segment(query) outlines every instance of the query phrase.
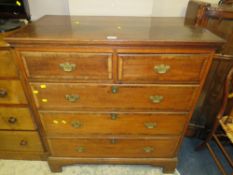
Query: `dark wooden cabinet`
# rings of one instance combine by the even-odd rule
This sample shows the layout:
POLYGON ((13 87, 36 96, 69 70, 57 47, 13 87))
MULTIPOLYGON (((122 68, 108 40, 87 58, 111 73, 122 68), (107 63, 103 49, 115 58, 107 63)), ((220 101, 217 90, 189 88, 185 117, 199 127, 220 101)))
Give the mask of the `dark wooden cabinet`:
POLYGON ((207 132, 211 129, 215 118, 220 108, 222 102, 223 94, 223 89, 226 76, 230 69, 233 65, 233 9, 232 5, 222 4, 224 5, 211 4, 204 2, 191 0, 188 5, 185 21, 187 25, 195 26, 199 26, 207 29, 219 36, 223 38, 227 41, 222 48, 218 50, 218 53, 214 57, 203 91, 201 95, 193 116, 191 121, 191 129, 196 130, 196 134, 201 136, 205 136, 207 132))
POLYGON ((222 39, 205 30, 184 26, 184 18, 116 17, 81 17, 59 16, 47 16, 33 23, 5 39, 15 50, 18 65, 23 76, 22 82, 29 98, 29 103, 39 127, 43 142, 49 152, 48 162, 52 171, 61 171, 61 166, 79 163, 138 164, 146 164, 163 167, 164 172, 174 172, 177 161, 177 154, 189 121, 209 70, 216 49, 224 43, 222 39))

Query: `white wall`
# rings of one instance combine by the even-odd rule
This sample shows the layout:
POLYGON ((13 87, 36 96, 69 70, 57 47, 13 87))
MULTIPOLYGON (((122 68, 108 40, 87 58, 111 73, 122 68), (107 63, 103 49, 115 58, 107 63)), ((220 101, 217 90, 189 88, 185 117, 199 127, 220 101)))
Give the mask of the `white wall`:
MULTIPOLYGON (((185 16, 186 9, 188 4, 189 0, 154 0, 153 8, 152 12, 152 16, 172 17, 180 17, 185 16)), ((220 1, 218 0, 198 0, 201 1, 213 3, 217 3, 220 1)))
POLYGON ((160 16, 167 17, 184 16, 188 3, 189 0, 158 0, 154 0, 153 8, 152 12, 152 16, 160 16))
POLYGON ((155 0, 69 0, 69 4, 70 14, 73 15, 87 15, 106 16, 151 16, 152 12, 153 2, 155 0))
MULTIPOLYGON (((113 16, 168 16, 166 17, 184 16, 186 11, 187 5, 189 0, 69 0, 69 4, 70 14, 73 15, 92 15, 96 16, 100 15, 113 16)), ((203 0, 201 1, 205 1, 213 3, 216 3, 220 0, 203 0)))
MULTIPOLYGON (((29 0, 30 9, 32 17, 32 19, 36 19, 42 16, 47 14, 62 15, 95 15, 118 16, 184 16, 186 10, 187 4, 189 0, 29 0)), ((204 1, 214 3, 216 3, 220 0, 201 0, 204 1)))
POLYGON ((59 15, 69 15, 69 1, 67 0, 28 0, 29 2, 30 9, 31 15, 33 20, 37 19, 44 15, 48 14, 59 15))

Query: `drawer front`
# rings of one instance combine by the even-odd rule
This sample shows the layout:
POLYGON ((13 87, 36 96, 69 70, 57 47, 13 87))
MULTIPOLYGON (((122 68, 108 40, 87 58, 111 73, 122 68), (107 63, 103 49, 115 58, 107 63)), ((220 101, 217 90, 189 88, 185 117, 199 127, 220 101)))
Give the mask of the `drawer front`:
POLYGON ((36 132, 32 132, 26 131, 28 132, 18 131, 1 131, 0 134, 0 138, 1 142, 0 147, 0 151, 29 151, 42 152, 43 150, 38 134, 36 132))
POLYGON ((1 78, 17 77, 18 76, 18 72, 15 64, 13 56, 11 52, 12 51, 6 50, 0 50, 0 78, 1 78))
POLYGON ((130 81, 153 82, 169 82, 169 83, 173 82, 177 83, 178 82, 199 82, 202 76, 204 70, 207 64, 209 56, 208 54, 119 54, 119 64, 118 68, 119 76, 119 80, 124 81, 130 81))
POLYGON ((26 100, 22 86, 20 81, 18 80, 0 80, 0 104, 25 104, 27 103, 26 100))
POLYGON ((107 53, 77 53, 49 52, 23 52, 21 53, 26 69, 27 75, 31 78, 48 78, 55 79, 53 78, 62 79, 68 79, 91 80, 108 80, 112 79, 112 55, 107 53))
POLYGON ((183 114, 159 114, 127 113, 92 113, 74 113, 66 112, 68 113, 41 112, 40 115, 42 123, 47 135, 52 136, 72 136, 70 135, 76 136, 82 134, 82 135, 95 134, 107 134, 116 135, 120 134, 133 135, 137 135, 141 134, 146 135, 166 135, 164 134, 173 135, 179 135, 183 132, 184 126, 187 120, 187 115, 183 114))
POLYGON ((174 110, 187 111, 191 108, 192 102, 197 90, 198 90, 197 86, 191 86, 187 85, 181 86, 161 86, 157 85, 151 86, 138 86, 130 85, 132 86, 118 85, 98 85, 75 84, 49 83, 45 84, 35 83, 31 84, 38 109, 59 109, 57 110, 66 109, 72 110, 97 109, 104 109, 115 110, 119 109, 146 110, 174 110))
POLYGON ((22 130, 32 130, 36 129, 34 124, 32 120, 31 114, 28 108, 19 108, 5 107, 1 107, 0 110, 0 129, 5 129, 22 130))
POLYGON ((65 157, 63 156, 74 157, 99 157, 115 158, 119 157, 123 158, 136 157, 141 158, 146 157, 144 158, 155 157, 161 158, 170 157, 174 157, 176 148, 178 144, 178 137, 170 137, 172 138, 144 139, 117 139, 119 138, 105 139, 100 138, 98 139, 58 139, 60 138, 48 139, 50 147, 51 154, 54 156, 60 156, 65 157))

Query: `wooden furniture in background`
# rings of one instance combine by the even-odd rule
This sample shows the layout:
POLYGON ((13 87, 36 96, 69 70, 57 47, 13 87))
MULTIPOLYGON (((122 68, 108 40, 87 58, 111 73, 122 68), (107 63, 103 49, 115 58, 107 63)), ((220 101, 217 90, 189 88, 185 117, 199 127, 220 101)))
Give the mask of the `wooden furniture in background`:
POLYGON ((201 133, 205 135, 206 132, 210 130, 217 114, 220 109, 223 95, 223 87, 227 74, 233 65, 233 7, 228 5, 215 5, 203 2, 197 1, 190 1, 187 10, 186 14, 185 23, 187 25, 204 27, 217 35, 227 40, 223 47, 215 56, 203 90, 191 121, 191 126, 195 126, 192 128, 197 131, 199 131, 195 133, 201 133), (205 128, 205 131, 203 132, 202 128, 205 128), (201 127, 198 129, 199 125, 201 127))
POLYGON ((220 0, 219 3, 219 5, 225 4, 228 5, 232 5, 233 4, 233 0, 220 0))
POLYGON ((16 63, 16 58, 13 49, 8 46, 10 45, 3 41, 3 37, 7 34, 1 34, 0 37, 0 143, 0 159, 40 159, 45 159, 45 156, 39 135, 37 131, 37 127, 33 119, 31 111, 29 107, 28 101, 23 89, 23 86, 21 80, 21 74, 16 63))
POLYGON ((22 73, 26 91, 30 99, 31 108, 38 122, 42 136, 50 153, 48 160, 52 172, 61 171, 62 166, 77 163, 83 164, 90 163, 127 164, 147 164, 163 167, 164 172, 173 172, 176 167, 178 151, 182 142, 183 136, 206 78, 215 50, 223 44, 223 40, 203 29, 184 26, 184 18, 115 17, 80 17, 58 16, 46 16, 7 38, 6 39, 15 50, 19 66, 22 73))
MULTIPOLYGON (((223 97, 221 108, 214 122, 214 124, 210 133, 206 139, 202 144, 197 147, 197 149, 200 149, 206 146, 210 152, 213 158, 216 163, 222 174, 227 175, 228 173, 224 168, 223 164, 221 162, 218 158, 217 154, 215 152, 216 149, 212 148, 211 140, 214 140, 222 152, 232 169, 233 167, 233 160, 231 156, 227 150, 221 142, 223 137, 228 139, 232 144, 233 142, 233 108, 232 103, 233 93, 233 69, 232 67, 229 73, 228 73, 224 88, 224 99, 223 97)), ((233 173, 232 171, 229 175, 233 173)))

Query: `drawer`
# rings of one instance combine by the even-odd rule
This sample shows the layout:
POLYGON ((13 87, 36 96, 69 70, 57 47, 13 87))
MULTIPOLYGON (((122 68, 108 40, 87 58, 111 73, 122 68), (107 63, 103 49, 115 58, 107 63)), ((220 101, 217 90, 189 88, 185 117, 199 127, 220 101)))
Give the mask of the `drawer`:
POLYGON ((5 107, 1 107, 0 110, 0 129, 5 129, 22 130, 32 130, 36 129, 34 124, 32 120, 31 114, 28 108, 19 108, 5 107))
POLYGON ((175 157, 175 151, 177 147, 179 141, 178 137, 172 137, 170 138, 161 138, 153 139, 149 138, 145 139, 128 139, 116 138, 106 139, 102 138, 88 139, 78 139, 74 138, 72 139, 68 139, 54 138, 48 139, 52 156, 69 157, 88 157, 111 158, 119 158, 117 157, 126 158, 133 157, 142 158, 147 158, 151 157, 156 158, 175 157))
POLYGON ((154 85, 150 86, 136 85, 107 85, 85 84, 81 84, 71 83, 67 84, 59 83, 49 83, 45 84, 35 83, 31 83, 32 88, 37 106, 39 109, 78 110, 92 109, 101 110, 106 109, 111 110, 120 110, 124 109, 131 110, 169 110, 188 111, 191 107, 195 94, 197 94, 198 86, 184 85, 154 85))
POLYGON ((10 50, 0 50, 0 78, 4 78, 8 77, 6 78, 12 77, 10 78, 17 77, 18 77, 18 71, 15 64, 13 56, 10 50))
POLYGON ((52 136, 60 136, 58 135, 66 136, 85 135, 92 134, 121 135, 119 134, 128 135, 137 135, 141 134, 146 135, 166 135, 178 135, 182 134, 185 124, 187 120, 187 114, 163 114, 159 113, 155 114, 135 113, 77 113, 65 112, 61 113, 49 112, 40 112, 40 117, 47 135, 52 136))
POLYGON ((0 80, 0 104, 27 104, 27 103, 22 86, 20 81, 18 80, 0 80))
POLYGON ((38 134, 36 132, 22 131, 1 131, 0 134, 0 138, 1 142, 0 147, 0 151, 29 151, 42 152, 43 150, 38 134))
POLYGON ((151 82, 167 82, 171 83, 171 82, 175 83, 182 82, 199 82, 202 77, 208 61, 210 57, 208 54, 119 54, 119 64, 118 69, 119 75, 118 77, 120 81, 128 81, 151 82))
POLYGON ((88 80, 108 80, 112 79, 112 54, 108 53, 83 53, 69 52, 71 53, 63 52, 21 52, 22 57, 26 70, 28 77, 35 79, 45 78, 48 79, 67 79, 88 80))

